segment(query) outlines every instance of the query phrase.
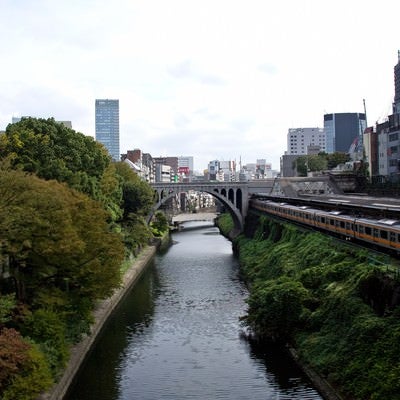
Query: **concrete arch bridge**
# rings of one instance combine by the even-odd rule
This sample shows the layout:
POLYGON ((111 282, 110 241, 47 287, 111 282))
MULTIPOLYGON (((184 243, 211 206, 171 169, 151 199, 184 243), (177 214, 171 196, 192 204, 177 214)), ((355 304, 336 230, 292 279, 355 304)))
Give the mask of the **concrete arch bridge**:
POLYGON ((155 204, 148 219, 148 223, 158 208, 171 198, 189 190, 208 193, 212 195, 222 203, 232 216, 235 227, 231 235, 235 235, 243 231, 246 216, 248 212, 249 202, 249 197, 253 194, 265 194, 275 196, 279 198, 298 198, 304 196, 343 195, 343 191, 342 187, 354 189, 354 182, 350 182, 348 177, 338 179, 330 175, 320 175, 322 176, 297 178, 278 178, 255 181, 239 182, 213 182, 191 183, 155 183, 151 184, 155 192, 155 204))
POLYGON ((155 191, 155 204, 149 217, 149 221, 157 210, 170 199, 178 195, 183 192, 194 191, 202 192, 210 194, 221 202, 230 213, 233 219, 235 228, 231 234, 235 235, 241 232, 244 227, 245 218, 247 214, 248 208, 249 192, 247 183, 231 182, 205 182, 201 183, 154 183, 151 185, 155 191))

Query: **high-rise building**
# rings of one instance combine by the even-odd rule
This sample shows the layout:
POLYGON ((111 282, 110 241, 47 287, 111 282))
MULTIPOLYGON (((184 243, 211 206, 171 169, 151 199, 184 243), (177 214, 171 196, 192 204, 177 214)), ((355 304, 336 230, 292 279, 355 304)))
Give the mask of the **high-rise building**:
POLYGON ((398 52, 398 62, 395 66, 394 69, 394 73, 395 93, 393 107, 393 113, 396 114, 400 113, 400 49, 398 52))
POLYGON ((180 181, 184 180, 182 181, 190 182, 193 175, 193 167, 194 163, 193 160, 193 156, 181 156, 179 157, 178 158, 178 173, 180 181))
POLYGON ((187 168, 188 170, 189 171, 193 173, 193 169, 194 163, 193 156, 179 156, 178 159, 178 169, 183 168, 187 168))
POLYGON ((95 99, 95 130, 96 140, 104 145, 107 149, 114 161, 120 161, 119 132, 119 100, 101 99, 95 99))
POLYGON ((333 114, 324 114, 324 129, 326 137, 326 153, 332 153, 336 152, 353 153, 362 152, 363 133, 366 128, 366 118, 364 113, 333 113, 333 114))
POLYGON ((326 151, 326 141, 324 129, 316 127, 312 127, 310 128, 292 128, 288 130, 287 141, 287 155, 306 155, 309 153, 308 149, 311 145, 312 147, 319 146, 319 151, 326 151))

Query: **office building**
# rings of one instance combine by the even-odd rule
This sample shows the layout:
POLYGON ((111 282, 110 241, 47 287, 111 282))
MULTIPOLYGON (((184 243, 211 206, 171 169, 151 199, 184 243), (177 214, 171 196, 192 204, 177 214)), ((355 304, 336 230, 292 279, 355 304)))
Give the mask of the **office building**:
POLYGON ((151 183, 155 183, 155 167, 152 156, 148 153, 144 153, 139 149, 132 150, 128 150, 126 154, 121 154, 121 160, 125 161, 129 160, 128 164, 141 178, 147 182, 151 183))
POLYGON ((394 75, 395 93, 393 107, 393 114, 399 114, 400 112, 400 49, 398 52, 398 62, 394 68, 394 75))
POLYGON ((96 140, 104 145, 114 161, 120 161, 119 132, 119 100, 101 99, 95 99, 95 132, 96 140))
POLYGON ((326 138, 325 134, 324 129, 316 127, 312 127, 308 128, 292 128, 288 130, 287 139, 287 155, 308 155, 310 146, 314 150, 318 145, 319 151, 324 152, 326 151, 326 138))
POLYGON ((208 166, 209 180, 217 180, 217 176, 220 168, 220 164, 218 160, 214 160, 209 162, 208 166))
POLYGON ((333 114, 324 114, 324 129, 326 137, 326 152, 329 153, 340 152, 356 154, 360 152, 362 157, 363 134, 366 127, 366 118, 364 113, 333 113, 333 114))
POLYGON ((179 180, 181 181, 190 182, 193 175, 194 162, 193 161, 193 156, 182 156, 178 157, 178 170, 179 180))
POLYGON ((170 182, 177 182, 178 178, 178 157, 170 157, 154 157, 153 159, 155 170, 155 182, 167 182, 169 178, 170 182))
POLYGON ((286 154, 281 156, 280 161, 280 176, 283 177, 294 177, 298 176, 297 171, 297 166, 296 161, 300 156, 301 155, 291 154, 286 154))

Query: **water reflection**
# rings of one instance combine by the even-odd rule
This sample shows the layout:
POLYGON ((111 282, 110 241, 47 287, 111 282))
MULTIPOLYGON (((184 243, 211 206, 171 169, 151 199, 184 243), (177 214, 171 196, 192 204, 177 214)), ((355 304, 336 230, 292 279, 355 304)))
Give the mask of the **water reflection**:
POLYGON ((69 400, 118 400, 136 399, 145 400, 168 399, 227 399, 231 400, 248 399, 317 399, 321 398, 292 362, 278 349, 261 346, 242 339, 239 317, 245 313, 247 290, 238 277, 238 264, 232 254, 231 245, 213 226, 193 221, 183 231, 173 235, 174 243, 167 252, 156 257, 155 264, 148 269, 139 282, 115 312, 81 372, 75 386, 67 398, 69 400))

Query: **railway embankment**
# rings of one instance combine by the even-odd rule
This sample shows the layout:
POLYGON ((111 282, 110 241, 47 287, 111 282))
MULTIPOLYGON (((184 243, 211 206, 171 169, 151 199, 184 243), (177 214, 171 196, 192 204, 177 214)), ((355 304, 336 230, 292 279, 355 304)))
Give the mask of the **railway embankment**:
MULTIPOLYGON (((320 233, 304 231, 295 226, 271 220, 263 216, 250 214, 247 219, 245 233, 233 240, 233 248, 239 258, 243 277, 249 283, 248 313, 242 320, 260 340, 266 338, 275 340, 292 348, 298 362, 309 375, 327 399, 337 398, 354 400, 361 399, 400 399, 400 283, 390 272, 397 261, 377 255, 368 250, 352 247, 320 233)), ((229 216, 219 218, 219 226, 226 236, 232 227, 229 216)))

